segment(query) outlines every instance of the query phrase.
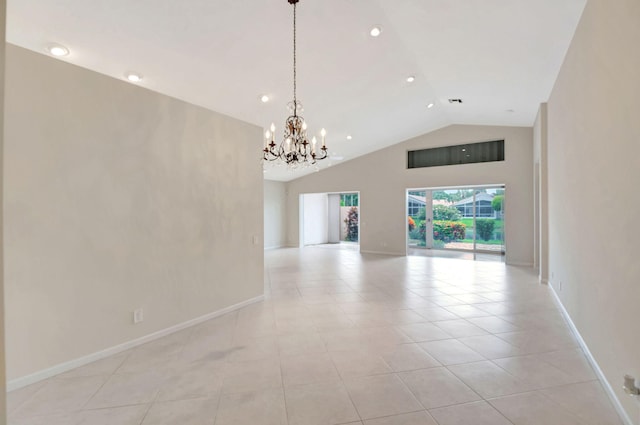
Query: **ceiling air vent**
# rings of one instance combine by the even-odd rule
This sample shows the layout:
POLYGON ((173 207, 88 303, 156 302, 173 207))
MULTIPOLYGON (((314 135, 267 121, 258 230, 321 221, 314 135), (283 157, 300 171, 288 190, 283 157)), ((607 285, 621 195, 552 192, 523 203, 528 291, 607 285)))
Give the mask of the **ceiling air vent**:
POLYGON ((463 103, 462 99, 457 99, 451 98, 447 100, 450 102, 448 103, 455 104, 453 103, 461 104, 463 103))

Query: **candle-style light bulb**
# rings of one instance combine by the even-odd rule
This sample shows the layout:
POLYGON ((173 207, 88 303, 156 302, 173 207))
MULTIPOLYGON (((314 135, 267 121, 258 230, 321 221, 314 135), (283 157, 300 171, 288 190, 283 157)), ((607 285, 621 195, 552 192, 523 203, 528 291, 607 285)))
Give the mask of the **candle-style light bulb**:
POLYGON ((325 147, 326 147, 325 141, 326 131, 323 127, 321 130, 322 142, 322 146, 325 147))
POLYGON ((267 147, 271 138, 271 133, 268 129, 265 133, 265 147, 267 147))
POLYGON ((315 135, 312 139, 312 153, 315 154, 316 152, 316 147, 317 141, 315 135))
POLYGON ((306 122, 303 122, 302 126, 302 130, 306 131, 307 130, 307 126, 306 122))

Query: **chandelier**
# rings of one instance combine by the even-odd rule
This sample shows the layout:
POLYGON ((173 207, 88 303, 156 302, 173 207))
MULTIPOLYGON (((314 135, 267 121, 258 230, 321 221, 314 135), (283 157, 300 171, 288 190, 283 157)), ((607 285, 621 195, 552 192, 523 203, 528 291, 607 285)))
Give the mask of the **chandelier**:
POLYGON ((297 63, 296 26, 296 6, 299 0, 286 0, 293 5, 293 101, 287 105, 291 115, 286 119, 283 138, 279 145, 275 142, 275 126, 272 122, 270 129, 265 132, 265 145, 263 149, 263 165, 275 161, 293 168, 315 165, 317 161, 327 158, 327 148, 325 142, 326 131, 323 127, 320 133, 321 137, 321 146, 317 146, 318 142, 314 136, 310 143, 307 137, 307 125, 303 117, 297 114, 303 112, 302 104, 297 100, 297 76, 296 67, 297 63))

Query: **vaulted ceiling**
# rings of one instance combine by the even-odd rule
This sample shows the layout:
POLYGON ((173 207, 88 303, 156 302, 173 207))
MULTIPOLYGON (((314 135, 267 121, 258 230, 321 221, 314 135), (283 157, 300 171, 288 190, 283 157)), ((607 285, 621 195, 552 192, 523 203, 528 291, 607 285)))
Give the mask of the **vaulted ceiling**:
MULTIPOLYGON (((298 7, 298 92, 311 133, 327 128, 327 143, 334 158, 320 162, 321 168, 388 146, 450 124, 532 126, 539 104, 547 100, 585 4, 587 0, 300 0, 298 7), (383 32, 375 39, 369 33, 372 27, 379 26, 383 32), (462 104, 448 102, 451 98, 462 99, 462 104)), ((60 43, 71 50, 62 60, 123 80, 129 71, 143 74, 142 86, 267 128, 272 121, 281 131, 292 96, 292 6, 285 0, 9 0, 7 41, 44 54, 49 43, 60 43), (271 100, 264 104, 259 98, 267 94, 271 100)), ((264 177, 276 180, 289 180, 311 171, 269 170, 264 177)))

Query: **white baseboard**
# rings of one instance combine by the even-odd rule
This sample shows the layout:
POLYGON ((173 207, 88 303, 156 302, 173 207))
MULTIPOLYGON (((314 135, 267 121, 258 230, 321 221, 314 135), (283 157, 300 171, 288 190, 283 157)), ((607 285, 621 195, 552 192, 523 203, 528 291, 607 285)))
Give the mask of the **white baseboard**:
POLYGON ((373 254, 379 255, 396 256, 406 256, 406 253, 392 252, 375 251, 365 250, 360 250, 360 253, 373 254))
POLYGON ((279 244, 281 245, 277 245, 269 246, 264 247, 264 250, 271 250, 283 248, 287 247, 287 245, 279 244))
POLYGON ((533 268, 533 263, 527 262, 509 261, 504 262, 508 265, 513 266, 522 267, 526 267, 533 268))
POLYGON ((147 335, 128 342, 63 363, 54 366, 7 382, 7 391, 12 391, 32 384, 65 372, 122 352, 182 330, 245 307, 251 304, 265 300, 263 295, 262 295, 222 309, 147 335))
POLYGON ((595 359, 591 353, 586 343, 579 332, 556 292, 552 284, 549 285, 555 301, 560 309, 571 330, 577 339, 580 346, 584 352, 589 362, 593 368, 604 389, 611 401, 615 409, 624 423, 626 425, 634 425, 634 424, 623 407, 618 398, 595 359))

